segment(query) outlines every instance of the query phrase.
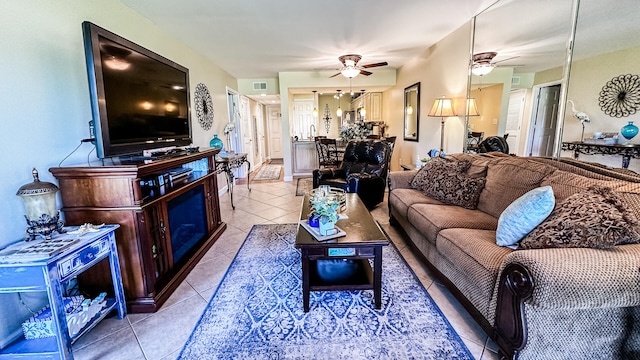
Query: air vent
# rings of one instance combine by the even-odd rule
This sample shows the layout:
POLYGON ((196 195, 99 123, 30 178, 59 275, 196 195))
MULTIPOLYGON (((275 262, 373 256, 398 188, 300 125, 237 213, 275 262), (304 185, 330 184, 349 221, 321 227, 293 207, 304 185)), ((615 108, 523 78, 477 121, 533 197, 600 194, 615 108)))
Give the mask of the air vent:
POLYGON ((520 83, 520 78, 519 76, 515 76, 513 77, 512 78, 511 85, 519 85, 520 83))
POLYGON ((267 83, 265 82, 253 82, 253 89, 257 91, 262 90, 267 90, 267 83))

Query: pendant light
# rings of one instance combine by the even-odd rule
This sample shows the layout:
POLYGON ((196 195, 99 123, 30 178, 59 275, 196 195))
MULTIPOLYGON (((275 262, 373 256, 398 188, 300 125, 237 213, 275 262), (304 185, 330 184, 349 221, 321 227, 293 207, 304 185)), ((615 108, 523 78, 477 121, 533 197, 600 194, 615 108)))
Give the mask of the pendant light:
POLYGON ((360 106, 358 110, 358 114, 359 114, 361 119, 364 120, 366 115, 366 109, 363 104, 362 102, 365 94, 365 90, 363 89, 361 90, 360 101, 360 106))
POLYGON ((313 99, 314 107, 312 112, 313 118, 317 118, 318 116, 318 110, 316 104, 316 90, 313 90, 313 99))
POLYGON ((336 115, 341 118, 343 112, 341 108, 341 98, 343 95, 344 94, 340 91, 342 90, 337 90, 337 92, 336 96, 334 96, 338 101, 338 107, 336 111, 336 115))

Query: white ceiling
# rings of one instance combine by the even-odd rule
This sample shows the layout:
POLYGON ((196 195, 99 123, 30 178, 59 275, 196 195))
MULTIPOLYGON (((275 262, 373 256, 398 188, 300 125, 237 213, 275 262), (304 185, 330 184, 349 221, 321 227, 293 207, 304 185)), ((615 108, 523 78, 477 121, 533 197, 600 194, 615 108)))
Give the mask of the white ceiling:
POLYGON ((210 59, 233 76, 240 79, 277 77, 278 72, 330 70, 339 69, 338 56, 353 53, 362 55, 361 65, 386 61, 390 64, 385 69, 396 69, 469 20, 495 0, 402 0, 398 1, 368 0, 278 0, 274 1, 246 0, 120 0, 125 4, 198 52, 210 59))
MULTIPOLYGON (((120 0, 125 4, 201 54, 238 79, 265 78, 277 77, 279 72, 336 70, 341 66, 337 56, 349 53, 362 54, 360 65, 386 61, 390 64, 382 69, 396 69, 431 46, 478 14, 475 52, 498 51, 495 61, 517 57, 500 65, 525 65, 516 68, 516 72, 536 71, 562 65, 570 29, 572 0, 502 0, 492 7, 496 0, 314 0, 278 0, 274 1, 246 0, 120 0)), ((576 57, 584 57, 640 44, 640 7, 637 0, 582 0, 575 47, 576 57)), ((267 103, 277 99, 258 99, 267 103)))

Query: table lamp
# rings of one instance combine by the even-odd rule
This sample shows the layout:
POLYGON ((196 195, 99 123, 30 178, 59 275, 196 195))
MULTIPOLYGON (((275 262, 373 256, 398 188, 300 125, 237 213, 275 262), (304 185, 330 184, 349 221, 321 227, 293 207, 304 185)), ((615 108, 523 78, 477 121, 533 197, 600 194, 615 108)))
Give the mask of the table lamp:
POLYGON ((434 103, 428 115, 428 116, 433 117, 441 117, 441 133, 440 148, 440 152, 443 152, 444 135, 445 117, 456 116, 453 110, 452 99, 450 98, 446 98, 444 97, 435 99, 434 103))

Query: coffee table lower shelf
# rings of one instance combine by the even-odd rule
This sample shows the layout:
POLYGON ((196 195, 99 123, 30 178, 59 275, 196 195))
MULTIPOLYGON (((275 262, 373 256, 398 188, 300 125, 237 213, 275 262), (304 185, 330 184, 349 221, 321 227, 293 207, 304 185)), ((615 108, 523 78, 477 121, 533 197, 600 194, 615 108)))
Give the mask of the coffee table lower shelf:
MULTIPOLYGON (((309 260, 309 278, 310 282, 309 289, 311 291, 325 291, 348 290, 369 290, 374 288, 374 278, 373 271, 367 259, 353 259, 353 263, 355 264, 355 269, 349 276, 338 279, 328 279, 324 278, 319 274, 317 260, 309 260)), ((329 260, 319 260, 320 261, 331 261, 329 260)))

